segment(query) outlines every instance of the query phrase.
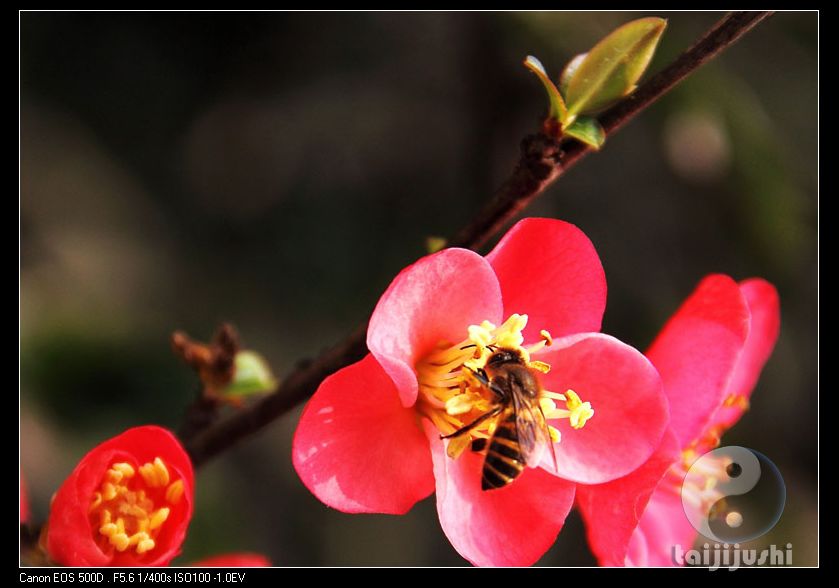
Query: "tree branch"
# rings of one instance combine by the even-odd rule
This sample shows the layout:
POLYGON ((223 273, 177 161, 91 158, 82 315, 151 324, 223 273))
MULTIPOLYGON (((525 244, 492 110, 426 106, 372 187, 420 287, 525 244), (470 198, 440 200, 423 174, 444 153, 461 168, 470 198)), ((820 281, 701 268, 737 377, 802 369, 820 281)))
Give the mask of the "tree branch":
MULTIPOLYGON (((552 139, 542 134, 527 136, 522 142, 521 157, 513 173, 494 198, 468 226, 461 230, 448 245, 474 249, 479 247, 495 234, 519 212, 535 199, 563 173, 591 151, 585 144, 577 141, 563 142, 562 148, 552 139)), ((705 63, 726 49, 772 13, 768 12, 731 12, 715 24, 705 35, 667 67, 644 83, 633 93, 602 113, 597 119, 609 137, 705 63)))
MULTIPOLYGON (((276 392, 201 431, 184 441, 195 465, 199 465, 265 426, 311 395, 325 378, 339 369, 361 359, 366 352, 366 322, 340 344, 322 353, 317 359, 300 362, 285 379, 276 392)), ((520 159, 511 176, 482 211, 449 242, 449 246, 478 249, 568 169, 590 151, 584 144, 573 140, 560 142, 543 134, 534 134, 523 139, 520 159)), ((702 65, 719 54, 768 16, 772 12, 734 12, 728 14, 671 64, 639 87, 635 92, 601 114, 598 119, 608 136, 615 132, 702 65)))

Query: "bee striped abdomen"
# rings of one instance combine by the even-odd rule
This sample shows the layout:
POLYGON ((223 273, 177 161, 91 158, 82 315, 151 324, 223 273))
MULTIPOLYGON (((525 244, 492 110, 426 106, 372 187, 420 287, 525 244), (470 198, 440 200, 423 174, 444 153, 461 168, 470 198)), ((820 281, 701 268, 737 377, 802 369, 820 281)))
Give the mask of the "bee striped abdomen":
POLYGON ((489 490, 503 487, 514 481, 521 473, 524 467, 524 461, 520 450, 517 433, 515 412, 510 410, 498 421, 484 461, 481 484, 482 490, 489 490))

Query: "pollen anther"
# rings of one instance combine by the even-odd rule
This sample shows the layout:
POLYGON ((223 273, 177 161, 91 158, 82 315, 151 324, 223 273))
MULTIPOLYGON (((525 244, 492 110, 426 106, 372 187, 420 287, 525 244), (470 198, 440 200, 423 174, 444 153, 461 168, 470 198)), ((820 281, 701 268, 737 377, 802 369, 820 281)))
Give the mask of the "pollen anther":
MULTIPOLYGON (((528 321, 527 315, 512 314, 504 323, 498 326, 488 321, 469 326, 466 330, 467 338, 455 344, 441 341, 431 353, 419 361, 416 366, 419 392, 418 408, 423 415, 430 419, 442 435, 448 435, 473 423, 478 423, 465 434, 449 438, 446 446, 449 457, 457 459, 470 445, 472 440, 489 438, 493 436, 496 423, 494 418, 480 419, 499 406, 499 388, 490 390, 487 380, 492 377, 492 366, 486 363, 500 349, 516 352, 524 364, 535 372, 548 374, 552 366, 533 357, 555 341, 547 330, 540 330, 540 340, 525 346, 523 333, 528 321)), ((595 413, 590 402, 583 402, 573 390, 561 394, 538 388, 539 405, 546 420, 569 419, 570 428, 581 429, 595 413)), ((559 442, 561 435, 557 428, 547 425, 552 441, 559 442)))
POLYGON ((165 501, 172 505, 179 502, 184 492, 183 479, 172 482, 169 469, 159 456, 137 468, 126 462, 115 463, 105 472, 100 489, 94 492, 89 511, 94 526, 102 540, 99 544, 102 550, 111 549, 121 553, 132 549, 138 556, 154 549, 156 536, 169 518, 172 510, 169 506, 156 507, 156 503, 165 501), (140 477, 135 477, 136 472, 140 473, 140 477))

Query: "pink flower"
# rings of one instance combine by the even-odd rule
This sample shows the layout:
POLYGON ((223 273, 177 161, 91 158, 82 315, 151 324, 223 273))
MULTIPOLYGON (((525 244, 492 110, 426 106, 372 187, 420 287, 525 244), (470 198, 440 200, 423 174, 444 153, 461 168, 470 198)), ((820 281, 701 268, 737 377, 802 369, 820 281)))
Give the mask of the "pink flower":
POLYGON ((464 249, 448 249, 424 258, 402 271, 382 296, 370 321, 367 340, 371 355, 325 380, 304 410, 294 439, 293 463, 305 486, 325 504, 345 512, 402 514, 436 489, 437 509, 443 530, 459 554, 476 565, 527 565, 536 562, 553 543, 573 503, 576 484, 599 484, 622 477, 646 462, 659 443, 667 425, 667 407, 657 372, 640 352, 599 332, 606 296, 605 276, 591 242, 573 225, 550 219, 525 219, 514 226, 486 258, 464 249), (497 348, 515 349, 530 370, 538 370, 543 391, 540 405, 551 427, 558 473, 547 451, 538 467, 529 467, 502 488, 482 491, 483 455, 467 449, 471 440, 491 438, 497 422, 491 417, 467 434, 442 441, 441 434, 449 434, 487 413, 494 404, 489 392, 474 376, 497 348))
POLYGON ((271 567, 271 563, 264 555, 252 553, 229 553, 206 558, 197 562, 190 564, 193 567, 271 567))
MULTIPOLYGON (((723 432, 736 422, 748 406, 750 395, 777 339, 780 321, 778 296, 774 287, 762 279, 750 279, 738 284, 727 276, 713 275, 704 279, 695 291, 669 321, 647 354, 660 373, 670 405, 671 425, 660 446, 647 463, 632 474, 609 483, 578 489, 578 503, 587 525, 590 545, 602 565, 639 565, 662 566, 674 565, 672 550, 675 544, 689 550, 697 535, 687 518, 681 501, 682 484, 688 469, 697 458, 716 447, 723 432)), ((698 505, 704 499, 717 497, 703 496, 705 484, 700 488, 695 483, 687 489, 698 505)), ((708 472, 704 482, 724 476, 721 464, 719 472, 708 472)))

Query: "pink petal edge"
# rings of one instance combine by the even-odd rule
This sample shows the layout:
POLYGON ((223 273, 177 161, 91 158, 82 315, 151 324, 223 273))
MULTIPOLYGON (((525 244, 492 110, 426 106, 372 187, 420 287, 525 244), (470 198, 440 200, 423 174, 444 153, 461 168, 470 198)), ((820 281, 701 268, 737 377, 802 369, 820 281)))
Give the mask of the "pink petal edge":
POLYGON ((661 484, 652 495, 634 533, 642 535, 646 548, 646 561, 629 561, 628 565, 658 566, 663 567, 681 565, 674 557, 674 548, 678 545, 683 551, 691 549, 698 534, 688 520, 683 507, 680 494, 674 487, 661 484))
POLYGON ((301 417, 294 437, 292 453, 294 467, 304 484, 316 497, 329 506, 348 513, 371 513, 404 514, 418 501, 428 496, 433 491, 434 482, 428 444, 413 409, 403 407, 394 384, 371 354, 364 359, 339 371, 325 380, 307 405, 301 417))
MULTIPOLYGON (((559 393, 574 389, 583 402, 590 402, 595 413, 582 429, 572 429, 567 418, 550 422, 561 432, 561 441, 554 445, 560 477, 585 484, 601 484, 626 475, 644 463, 658 447, 668 423, 668 408, 658 374, 650 362, 637 350, 608 335, 593 333, 573 336, 554 341, 554 345, 534 358, 551 364, 551 371, 542 378, 545 389, 559 393)), ((548 460, 543 460, 543 467, 554 469, 548 460)))
POLYGON ((538 341, 540 330, 546 329, 555 337, 578 333, 599 331, 606 302, 606 282, 604 270, 593 245, 586 235, 574 225, 558 220, 542 218, 528 218, 520 221, 511 228, 487 257, 498 277, 504 303, 504 318, 514 313, 527 314, 530 320, 524 332, 526 341, 538 341))
POLYGON ((470 250, 452 248, 425 257, 403 270, 393 281, 379 300, 370 321, 367 337, 368 348, 396 385, 403 405, 411 406, 415 403, 418 389, 414 367, 418 360, 428 353, 442 340, 455 344, 466 337, 468 326, 486 320, 498 322, 502 314, 501 293, 497 278, 486 260, 470 250))
POLYGON ((707 429, 712 415, 721 404, 727 393, 727 385, 745 343, 749 328, 749 311, 739 287, 730 277, 722 275, 710 275, 703 280, 667 323, 646 354, 659 371, 670 406, 671 426, 682 447, 686 447, 707 429))
MULTIPOLYGON (((777 341, 780 329, 780 305, 778 293, 772 284, 760 278, 753 278, 740 282, 740 288, 750 310, 750 329, 744 348, 727 387, 728 393, 740 395, 748 401, 756 385, 761 372, 772 352, 777 341)), ((746 408, 742 403, 727 407, 722 405, 713 418, 714 423, 727 429, 739 420, 746 408)))
MULTIPOLYGON (((674 434, 668 429, 654 454, 640 467, 628 475, 608 483, 595 485, 577 485, 577 504, 586 523, 589 544, 601 566, 624 566, 627 558, 632 537, 650 498, 673 463, 678 459, 680 451, 674 434)), ((634 551, 640 548, 641 544, 632 546, 634 551)), ((634 557, 638 558, 637 551, 634 557)))
POLYGON ((501 489, 482 491, 480 485, 483 455, 465 451, 456 461, 448 457, 438 431, 430 422, 425 421, 426 433, 431 444, 437 492, 437 508, 442 529, 457 552, 475 566, 526 566, 535 563, 553 544, 572 506, 574 497, 574 485, 537 468, 528 468, 511 484, 501 489))

